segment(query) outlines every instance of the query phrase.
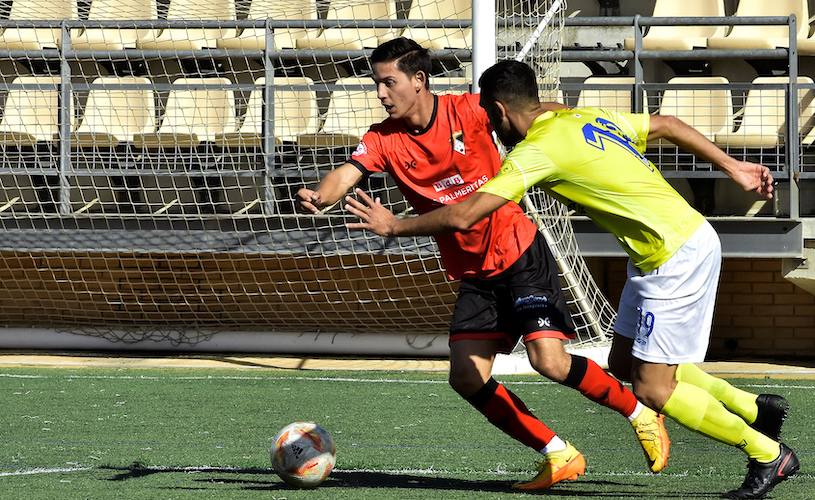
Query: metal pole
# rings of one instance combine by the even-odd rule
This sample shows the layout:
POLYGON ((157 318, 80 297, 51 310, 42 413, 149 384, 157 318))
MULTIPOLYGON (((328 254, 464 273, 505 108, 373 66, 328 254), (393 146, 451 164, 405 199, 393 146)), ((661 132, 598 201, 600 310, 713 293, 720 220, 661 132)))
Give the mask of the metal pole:
POLYGON ((496 57, 496 13, 494 0, 472 0, 473 30, 472 76, 472 88, 474 93, 479 93, 478 80, 484 71, 495 63, 496 57))
POLYGON ((640 15, 634 16, 634 38, 635 42, 634 53, 634 75, 635 79, 634 88, 634 95, 632 100, 633 112, 639 113, 643 112, 644 106, 642 95, 642 86, 644 79, 644 73, 642 63, 640 58, 640 54, 642 50, 642 32, 640 24, 640 15))
POLYGON ((797 22, 795 14, 789 16, 789 74, 790 78, 787 99, 787 114, 786 141, 787 161, 789 176, 789 213, 791 219, 798 219, 800 212, 800 204, 798 179, 800 170, 799 159, 798 110, 798 98, 797 81, 798 73, 797 50, 797 22))
POLYGON ((273 31, 267 18, 265 33, 264 74, 264 95, 263 120, 263 146, 262 151, 265 169, 264 184, 265 211, 267 215, 275 214, 275 196, 272 176, 275 166, 274 110, 274 66, 270 55, 274 50, 274 40, 273 31))
POLYGON ((68 61, 64 56, 64 52, 70 49, 70 32, 64 21, 61 24, 60 71, 59 114, 58 120, 59 128, 59 205, 58 212, 64 216, 71 212, 70 195, 70 185, 68 174, 71 164, 71 154, 70 143, 72 107, 72 90, 70 86, 70 67, 68 61))

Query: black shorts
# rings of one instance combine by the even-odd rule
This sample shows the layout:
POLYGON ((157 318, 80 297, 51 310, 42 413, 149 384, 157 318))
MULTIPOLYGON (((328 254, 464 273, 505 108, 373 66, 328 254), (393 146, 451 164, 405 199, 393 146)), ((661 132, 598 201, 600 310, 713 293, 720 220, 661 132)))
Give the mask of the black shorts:
POLYGON ((574 327, 559 280, 557 265, 542 235, 538 233, 530 246, 512 266, 496 276, 484 279, 464 278, 461 282, 450 328, 450 342, 461 340, 499 340, 504 343, 499 352, 510 352, 520 337, 526 342, 545 337, 567 339, 575 338, 574 327))

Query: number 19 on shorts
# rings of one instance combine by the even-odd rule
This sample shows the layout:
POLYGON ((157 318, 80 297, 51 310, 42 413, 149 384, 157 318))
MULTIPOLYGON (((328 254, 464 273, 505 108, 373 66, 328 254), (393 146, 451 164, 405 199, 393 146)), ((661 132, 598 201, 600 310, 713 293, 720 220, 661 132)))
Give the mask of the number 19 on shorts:
POLYGON ((655 324, 655 318, 654 313, 643 310, 642 307, 637 307, 638 317, 636 335, 635 341, 640 344, 644 344, 653 331, 655 324))

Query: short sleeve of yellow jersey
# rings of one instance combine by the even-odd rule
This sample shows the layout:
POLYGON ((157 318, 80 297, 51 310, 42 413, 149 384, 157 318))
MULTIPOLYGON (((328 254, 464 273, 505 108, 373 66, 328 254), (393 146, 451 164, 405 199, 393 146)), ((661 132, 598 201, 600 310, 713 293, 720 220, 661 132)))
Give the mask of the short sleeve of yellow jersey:
POLYGON ((487 192, 511 201, 519 202, 528 189, 537 184, 546 181, 555 170, 555 165, 543 151, 531 144, 521 143, 512 151, 505 158, 498 174, 479 189, 479 192, 487 192))

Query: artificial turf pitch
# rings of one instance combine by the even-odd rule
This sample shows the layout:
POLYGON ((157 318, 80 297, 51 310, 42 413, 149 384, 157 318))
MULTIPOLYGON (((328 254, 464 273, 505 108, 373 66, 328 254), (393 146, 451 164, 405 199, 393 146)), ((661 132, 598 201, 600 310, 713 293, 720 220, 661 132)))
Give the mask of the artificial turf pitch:
MULTIPOLYGON (((124 369, 0 368, 0 499, 144 498, 373 499, 521 498, 533 495, 513 492, 510 483, 530 478, 537 455, 494 429, 447 386, 445 374, 434 372, 339 372, 233 369, 124 369), (268 449, 272 436, 285 425, 296 420, 316 421, 332 433, 337 446, 337 470, 316 490, 291 490, 271 471, 268 449)), ((585 454, 588 473, 575 482, 563 483, 539 494, 552 498, 655 499, 718 498, 722 492, 739 485, 745 472, 744 454, 667 422, 673 445, 669 466, 661 475, 650 475, 629 423, 622 417, 583 398, 579 393, 533 376, 499 377, 546 423, 585 454)), ((776 487, 772 499, 814 499, 815 491, 815 380, 735 379, 734 384, 756 393, 769 392, 784 395, 792 406, 782 437, 798 454, 803 466, 798 476, 776 487)))

